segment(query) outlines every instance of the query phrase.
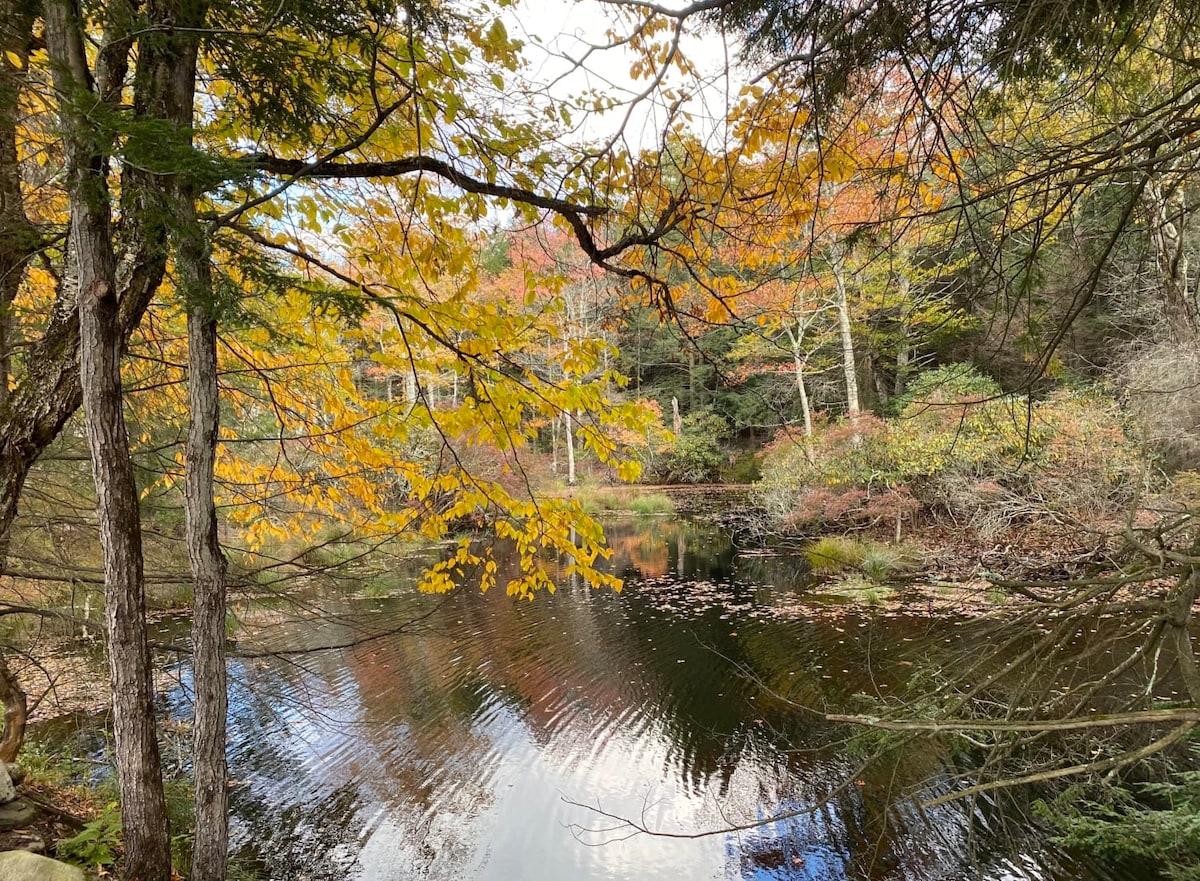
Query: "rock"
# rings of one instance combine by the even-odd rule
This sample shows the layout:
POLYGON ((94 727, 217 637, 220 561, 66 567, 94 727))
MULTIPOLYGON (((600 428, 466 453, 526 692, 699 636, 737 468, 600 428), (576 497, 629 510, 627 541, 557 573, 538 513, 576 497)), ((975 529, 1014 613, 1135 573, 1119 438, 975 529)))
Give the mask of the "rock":
POLYGON ((13 801, 16 797, 15 786, 10 774, 8 767, 5 763, 0 762, 0 805, 13 801))
POLYGON ((45 842, 39 833, 28 831, 11 831, 0 833, 0 852, 15 851, 27 851, 33 853, 45 853, 45 842))
POLYGON ((24 851, 0 852, 0 877, 6 881, 85 881, 82 870, 58 861, 24 851))
POLYGON ((20 765, 11 763, 6 766, 10 778, 14 785, 19 786, 24 782, 26 775, 25 769, 20 765))
MULTIPOLYGON (((35 820, 37 816, 37 810, 28 802, 21 799, 16 799, 6 804, 0 805, 0 832, 6 832, 27 825, 35 820)), ((0 878, 8 879, 1 872, 0 878)))

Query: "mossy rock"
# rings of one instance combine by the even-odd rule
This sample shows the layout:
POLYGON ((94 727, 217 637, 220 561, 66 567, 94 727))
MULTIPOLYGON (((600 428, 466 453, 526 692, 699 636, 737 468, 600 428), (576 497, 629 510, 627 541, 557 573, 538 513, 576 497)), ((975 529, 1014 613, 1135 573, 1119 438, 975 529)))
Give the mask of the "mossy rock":
POLYGON ((0 877, 7 881, 84 881, 84 874, 80 869, 58 861, 24 851, 13 851, 0 854, 0 877))

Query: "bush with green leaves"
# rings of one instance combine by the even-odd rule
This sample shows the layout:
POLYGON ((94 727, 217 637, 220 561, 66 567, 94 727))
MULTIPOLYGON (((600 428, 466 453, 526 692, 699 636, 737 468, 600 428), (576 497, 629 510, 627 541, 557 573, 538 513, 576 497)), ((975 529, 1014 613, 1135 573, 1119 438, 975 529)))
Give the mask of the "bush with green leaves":
POLYGON ((120 847, 122 826, 119 807, 116 802, 110 802, 103 810, 97 818, 85 824, 77 834, 58 843, 57 854, 62 860, 87 868, 95 868, 114 865, 116 858, 116 853, 120 847))
POLYGON ((670 481, 681 483, 706 483, 717 478, 725 461, 725 455, 722 445, 730 436, 730 427, 725 419, 711 410, 704 409, 688 414, 682 421, 681 430, 670 446, 667 458, 667 476, 670 481))
POLYGON ((895 525, 914 513, 948 513, 989 536, 1017 519, 1048 511, 1091 522, 1118 514, 1135 494, 1144 473, 1145 452, 1126 429, 1124 417, 1112 396, 1092 387, 1062 389, 1041 400, 1003 393, 995 382, 966 365, 955 364, 929 371, 915 380, 895 416, 885 421, 868 414, 819 426, 810 439, 794 431, 781 432, 764 453, 763 479, 758 485, 760 502, 784 531, 801 531, 825 525, 895 525))
POLYGON ((1060 843, 1111 860, 1128 860, 1153 864, 1168 877, 1177 881, 1200 881, 1200 772, 1186 771, 1163 783, 1142 784, 1133 789, 1120 785, 1079 785, 1071 787, 1051 802, 1038 804, 1038 811, 1058 829, 1060 843))
POLYGON ((864 414, 855 419, 820 425, 811 439, 793 431, 780 432, 763 453, 763 479, 756 485, 757 499, 776 526, 786 532, 802 532, 810 528, 833 524, 844 525, 889 522, 911 515, 919 506, 897 473, 888 448, 889 426, 879 418, 864 414))

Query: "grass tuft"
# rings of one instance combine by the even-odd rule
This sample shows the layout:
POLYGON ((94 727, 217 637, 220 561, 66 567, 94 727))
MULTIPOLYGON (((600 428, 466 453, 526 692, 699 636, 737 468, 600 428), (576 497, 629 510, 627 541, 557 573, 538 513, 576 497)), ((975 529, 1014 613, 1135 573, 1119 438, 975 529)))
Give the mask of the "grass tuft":
POLYGON ((673 515, 676 511, 675 503, 667 496, 659 492, 636 496, 630 503, 630 510, 639 515, 673 515))
POLYGON ((913 553, 903 547, 866 542, 843 536, 829 536, 820 539, 808 546, 805 555, 814 574, 825 577, 856 573, 877 584, 885 583, 898 577, 912 572, 919 561, 913 553))
POLYGON ((812 543, 804 552, 813 573, 822 576, 832 576, 859 569, 867 549, 867 544, 842 536, 827 536, 812 543))

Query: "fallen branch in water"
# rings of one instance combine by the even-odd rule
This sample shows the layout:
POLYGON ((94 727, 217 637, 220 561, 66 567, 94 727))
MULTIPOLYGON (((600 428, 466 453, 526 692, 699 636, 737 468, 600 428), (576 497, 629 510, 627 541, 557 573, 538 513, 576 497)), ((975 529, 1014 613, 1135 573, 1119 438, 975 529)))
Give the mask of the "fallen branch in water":
POLYGON ((1200 708, 1181 708, 1127 712, 1045 720, 1015 720, 961 719, 929 720, 891 719, 868 715, 836 714, 824 714, 825 721, 847 723, 894 731, 940 732, 977 731, 1033 732, 1046 731, 1061 731, 1143 724, 1178 722, 1195 724, 1200 722, 1200 708))
POLYGON ((1114 771, 1155 755, 1185 737, 1196 728, 1196 722, 1188 722, 1177 727, 1161 738, 1141 748, 1110 758, 1072 766, 1051 769, 1019 777, 1010 777, 979 784, 946 794, 920 804, 924 810, 964 798, 992 791, 1053 780, 1075 775, 1105 771, 1114 771))

